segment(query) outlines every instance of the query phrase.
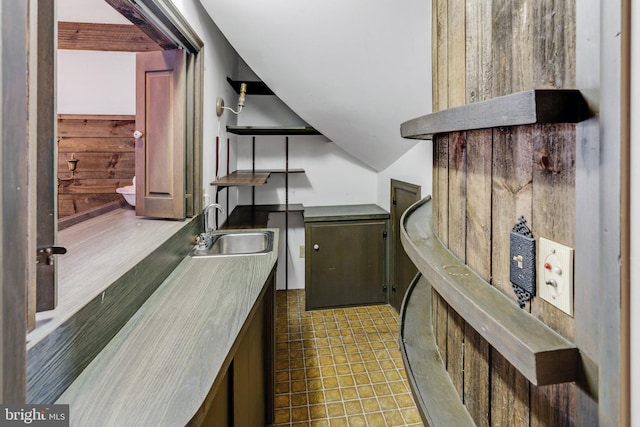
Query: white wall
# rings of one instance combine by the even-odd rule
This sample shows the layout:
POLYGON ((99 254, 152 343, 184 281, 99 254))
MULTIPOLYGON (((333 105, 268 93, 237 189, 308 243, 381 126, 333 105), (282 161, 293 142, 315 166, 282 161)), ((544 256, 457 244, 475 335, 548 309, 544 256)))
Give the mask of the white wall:
MULTIPOLYGON (((57 110, 59 114, 111 114, 122 115, 135 114, 135 53, 125 52, 107 52, 64 50, 59 50, 57 58, 57 110)), ((56 0, 58 21, 81 22, 94 22, 116 24, 131 24, 127 20, 104 1, 90 0, 56 0)))
POLYGON ((123 52, 108 52, 65 50, 58 50, 57 63, 57 108, 59 114, 100 114, 135 115, 135 53, 123 52))
POLYGON ((403 181, 421 186, 421 196, 423 197, 432 194, 432 141, 428 140, 424 140, 419 142, 408 152, 386 169, 377 174, 377 204, 381 207, 388 211, 390 208, 390 180, 393 179, 403 181))

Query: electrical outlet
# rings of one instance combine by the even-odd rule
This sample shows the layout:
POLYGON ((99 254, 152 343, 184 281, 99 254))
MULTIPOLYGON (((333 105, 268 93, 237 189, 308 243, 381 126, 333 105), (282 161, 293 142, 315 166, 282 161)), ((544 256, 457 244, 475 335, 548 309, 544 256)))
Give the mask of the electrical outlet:
POLYGON ((300 245, 299 248, 299 258, 305 258, 305 247, 304 245, 300 245))
POLYGON ((573 317, 573 281, 574 249, 541 237, 539 243, 538 284, 538 295, 548 302, 573 317))

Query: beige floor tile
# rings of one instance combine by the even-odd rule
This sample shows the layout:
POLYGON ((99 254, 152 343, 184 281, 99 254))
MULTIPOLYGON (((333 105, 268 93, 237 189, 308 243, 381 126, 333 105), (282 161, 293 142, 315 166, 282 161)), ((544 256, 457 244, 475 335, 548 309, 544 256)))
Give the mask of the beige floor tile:
POLYGON ((309 419, 308 406, 304 406, 300 407, 295 407, 291 409, 291 412, 292 422, 308 421, 309 419))
POLYGON ((305 392, 301 392, 303 393, 295 393, 290 395, 290 403, 292 407, 299 406, 307 406, 308 404, 307 393, 305 392))
POLYGON ((404 420, 401 413, 397 410, 392 410, 394 411, 389 411, 383 412, 383 414, 387 423, 387 426, 404 426, 405 424, 404 420))
POLYGON ((342 397, 339 389, 332 389, 328 390, 325 390, 325 401, 328 402, 340 402, 342 401, 342 397))
POLYGON ((365 419, 364 415, 357 415, 353 416, 349 416, 348 419, 348 423, 349 427, 366 427, 367 425, 366 419, 365 419))
POLYGON ((363 408, 359 400, 351 400, 353 401, 348 401, 344 402, 345 412, 347 416, 357 415, 363 413, 363 408))
POLYGON ((336 403, 328 403, 327 405, 327 409, 328 417, 330 418, 343 417, 345 414, 345 410, 344 405, 341 401, 336 403))
POLYGON ((401 412, 406 423, 421 423, 422 421, 419 413, 417 408, 413 407, 412 408, 402 409, 401 412))
POLYGON ((375 427, 382 426, 386 426, 386 422, 384 417, 382 413, 378 412, 373 412, 375 413, 369 413, 365 414, 367 421, 369 426, 377 426, 375 427))
POLYGON ((378 399, 374 398, 368 398, 360 400, 363 407, 363 409, 365 413, 369 413, 376 412, 380 410, 380 405, 379 407, 378 399))
POLYGON ((378 398, 378 402, 381 410, 384 411, 393 410, 397 410, 398 406, 393 396, 383 396, 378 398))
POLYGON ((345 401, 357 399, 359 398, 358 392, 356 388, 354 387, 342 387, 341 386, 340 391, 342 395, 342 399, 345 401))

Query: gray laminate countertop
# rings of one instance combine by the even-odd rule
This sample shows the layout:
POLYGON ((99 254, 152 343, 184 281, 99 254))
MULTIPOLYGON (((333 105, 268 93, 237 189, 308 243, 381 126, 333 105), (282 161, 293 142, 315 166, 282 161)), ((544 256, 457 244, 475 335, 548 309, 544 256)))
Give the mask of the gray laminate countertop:
MULTIPOLYGON (((221 370, 223 364, 277 262, 277 250, 267 254, 198 259, 186 257, 129 321, 55 403, 70 405, 70 426, 184 426, 200 407, 221 370)), ((277 229, 275 233, 274 248, 278 247, 277 229)))
POLYGON ((324 206, 305 206, 304 211, 304 223, 313 222, 338 221, 358 220, 385 219, 389 219, 389 212, 374 204, 362 204, 358 205, 346 205, 324 206))

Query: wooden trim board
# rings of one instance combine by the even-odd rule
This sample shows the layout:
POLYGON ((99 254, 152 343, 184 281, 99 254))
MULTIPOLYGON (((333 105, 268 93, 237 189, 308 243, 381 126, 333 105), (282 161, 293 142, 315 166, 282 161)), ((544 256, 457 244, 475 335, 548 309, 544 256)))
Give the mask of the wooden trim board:
POLYGON ((77 50, 110 51, 129 52, 135 52, 156 51, 163 49, 135 25, 123 24, 110 24, 75 22, 58 22, 58 49, 77 50))
POLYGON ((456 258, 439 240, 432 232, 431 198, 427 197, 414 205, 402 216, 401 240, 408 255, 414 263, 435 289, 456 312, 499 352, 534 385, 545 385, 563 383, 577 380, 579 375, 579 360, 577 347, 529 313, 520 309, 517 304, 481 278, 472 270, 456 258))
POLYGON ((580 91, 576 90, 529 90, 484 101, 465 105, 448 109, 412 119, 401 124, 401 137, 411 139, 431 139, 434 134, 507 126, 548 123, 578 123, 592 116, 580 91))
POLYGON ((460 399, 442 360, 433 333, 431 300, 432 294, 431 287, 425 277, 418 273, 409 288, 403 301, 400 316, 400 348, 413 396, 423 420, 430 426, 476 426, 460 399))

